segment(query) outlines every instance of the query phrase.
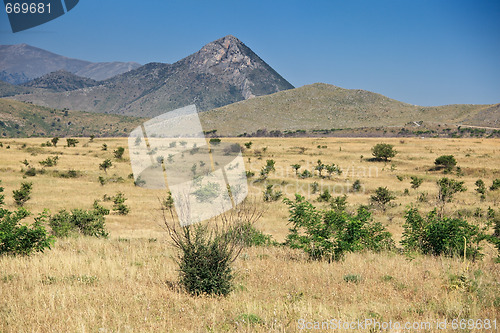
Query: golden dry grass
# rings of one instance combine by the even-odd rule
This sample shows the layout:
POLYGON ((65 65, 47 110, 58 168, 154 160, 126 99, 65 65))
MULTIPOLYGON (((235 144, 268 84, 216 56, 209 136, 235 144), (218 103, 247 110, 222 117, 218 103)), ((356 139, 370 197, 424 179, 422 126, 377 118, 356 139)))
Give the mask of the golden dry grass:
MULTIPOLYGON (((126 147, 126 139, 97 139, 87 144, 88 139, 81 139, 78 148, 40 148, 45 139, 0 139, 0 178, 5 189, 7 209, 15 209, 11 194, 21 181, 33 181, 33 198, 25 206, 35 214, 47 207, 52 213, 61 209, 83 208, 90 209, 94 200, 123 191, 128 199, 131 211, 126 217, 113 214, 106 219, 110 234, 109 240, 83 237, 57 240, 52 250, 29 257, 0 257, 0 332, 298 332, 298 320, 316 321, 372 318, 381 321, 430 321, 447 319, 500 319, 500 271, 493 261, 497 251, 490 244, 484 244, 485 259, 464 264, 458 259, 415 255, 412 257, 393 253, 348 253, 344 261, 333 263, 307 261, 301 253, 286 248, 268 247, 246 249, 235 263, 236 290, 225 298, 193 297, 183 292, 177 284, 175 254, 162 227, 158 199, 166 195, 162 192, 134 187, 132 181, 126 177, 132 172, 127 157, 122 162, 112 158, 112 151, 118 146, 126 147), (45 174, 23 179, 20 170, 25 158, 38 169, 38 162, 59 152, 59 165, 49 169, 45 174), (75 179, 57 178, 50 169, 79 171, 81 176, 75 179), (108 177, 124 177, 124 183, 110 183, 102 186, 96 181, 99 175, 108 177), (107 157, 113 160, 113 166, 106 176, 97 166, 107 157), (359 275, 359 283, 346 282, 346 275, 359 275), (464 275, 464 281, 456 281, 453 276, 464 275), (107 143, 108 151, 101 151, 101 145, 107 143)), ((456 200, 446 207, 450 213, 460 210, 470 216, 478 206, 484 212, 488 206, 498 206, 499 193, 489 192, 484 202, 480 202, 473 183, 481 177, 489 187, 493 178, 500 178, 500 140, 485 139, 336 139, 337 138, 281 139, 252 138, 232 140, 241 143, 253 141, 252 148, 244 152, 247 168, 257 173, 268 158, 276 160, 276 170, 268 181, 281 187, 289 198, 297 191, 307 191, 307 185, 319 179, 297 180, 290 165, 295 163, 312 165, 320 158, 325 164, 334 162, 345 170, 332 180, 322 180, 339 194, 360 178, 365 190, 357 194, 348 192, 348 202, 352 210, 357 204, 367 204, 376 186, 386 186, 398 195, 394 205, 385 212, 375 211, 374 220, 381 221, 392 233, 397 242, 401 237, 404 208, 414 202, 424 213, 435 207, 436 179, 443 176, 442 172, 429 171, 435 158, 443 154, 454 154, 465 175, 461 177, 469 191, 457 195, 456 200), (399 153, 391 163, 369 162, 371 146, 382 141, 394 144, 399 153), (417 175, 426 179, 417 191, 410 188, 410 176, 417 175), (415 203, 420 192, 428 192, 429 202, 415 203), (403 196, 404 189, 409 188, 410 196, 403 196), (260 151, 262 156, 260 160, 255 151, 260 151), (307 148, 302 155, 300 147, 307 148)), ((281 202, 261 204, 266 212, 257 227, 282 242, 287 233, 287 207, 281 202)), ((250 181, 251 195, 261 202, 263 184, 250 181)), ((467 218, 480 224, 481 218, 467 218)), ((318 195, 306 195, 313 199, 318 195)))

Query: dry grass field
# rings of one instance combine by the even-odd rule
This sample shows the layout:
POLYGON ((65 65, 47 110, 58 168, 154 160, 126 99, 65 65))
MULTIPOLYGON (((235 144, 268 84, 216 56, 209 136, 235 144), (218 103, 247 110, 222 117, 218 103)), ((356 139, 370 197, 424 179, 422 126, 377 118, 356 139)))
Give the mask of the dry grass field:
MULTIPOLYGON (((373 320, 378 322, 431 323, 431 328, 405 331, 440 332, 471 332, 485 330, 451 329, 452 319, 496 320, 496 331, 500 331, 500 264, 495 263, 496 249, 489 243, 483 243, 484 259, 474 262, 452 258, 392 253, 350 253, 341 261, 332 263, 311 261, 301 252, 283 247, 246 247, 235 263, 235 290, 227 297, 192 297, 178 286, 174 251, 162 224, 159 200, 166 196, 165 191, 136 188, 128 175, 132 172, 127 149, 123 161, 113 158, 113 150, 120 146, 127 147, 127 140, 122 138, 79 138, 80 143, 74 148, 65 147, 62 139, 56 147, 40 147, 48 139, 2 139, 0 150, 0 175, 8 209, 16 209, 11 194, 24 181, 33 181, 33 195, 25 207, 35 214, 46 208, 55 213, 62 209, 91 209, 94 200, 122 191, 131 210, 127 216, 112 214, 107 217, 108 239, 84 237, 57 239, 51 250, 28 257, 0 256, 0 332, 301 332, 300 318, 308 322, 373 320), (58 165, 46 169, 45 173, 23 179, 24 159, 39 170, 41 160, 58 155, 58 165), (114 164, 106 173, 97 166, 108 157, 114 164), (75 169, 78 178, 61 178, 59 173, 75 169), (448 321, 448 329, 437 330, 436 322, 448 321), (98 176, 113 179, 104 185, 99 184, 98 176), (100 149, 105 142, 108 147, 107 152, 100 149)), ((242 143, 252 141, 252 147, 244 151, 245 167, 257 175, 249 179, 250 195, 265 213, 256 227, 281 242, 288 233, 288 208, 282 201, 266 203, 262 200, 263 183, 256 183, 259 172, 269 158, 276 161, 276 169, 267 180, 291 199, 296 192, 314 200, 318 195, 309 192, 314 181, 335 195, 348 194, 349 211, 361 204, 367 204, 377 186, 387 186, 397 197, 385 212, 375 210, 372 217, 388 228, 397 243, 401 238, 407 205, 414 204, 423 212, 428 212, 437 205, 437 179, 443 176, 443 171, 430 171, 437 157, 446 154, 455 155, 463 174, 460 178, 468 189, 446 206, 448 215, 461 213, 467 220, 481 225, 486 220, 475 212, 479 210, 484 216, 488 207, 498 210, 500 191, 488 191, 485 201, 481 201, 473 183, 481 177, 489 188, 494 178, 500 178, 500 139, 431 139, 261 138, 222 139, 242 143), (310 178, 298 180, 291 165, 297 163, 311 171, 319 158, 324 163, 340 165, 344 173, 331 179, 310 178), (393 144, 399 153, 389 163, 369 161, 372 146, 381 142, 393 144), (417 190, 410 187, 410 176, 421 176, 425 181, 417 190), (361 181, 362 191, 355 193, 350 189, 357 178, 361 181), (417 196, 427 192, 427 202, 417 202, 417 196)), ((350 331, 371 332, 386 331, 399 332, 404 330, 363 327, 350 331)), ((111 202, 103 202, 109 209, 111 202)))

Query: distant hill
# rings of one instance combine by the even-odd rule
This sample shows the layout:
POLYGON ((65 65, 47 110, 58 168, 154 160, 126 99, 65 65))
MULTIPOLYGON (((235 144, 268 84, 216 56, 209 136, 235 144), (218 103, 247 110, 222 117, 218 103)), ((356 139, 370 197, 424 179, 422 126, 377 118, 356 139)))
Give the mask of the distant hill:
POLYGON ((13 84, 21 84, 55 71, 64 70, 80 76, 91 78, 97 80, 103 80, 141 66, 140 64, 132 62, 112 62, 94 63, 82 60, 69 58, 38 48, 25 44, 18 44, 16 45, 0 45, 0 80, 13 84))
POLYGON ((46 89, 58 92, 64 91, 68 91, 91 87, 97 85, 97 81, 87 78, 78 76, 69 72, 62 70, 58 70, 60 71, 53 72, 23 84, 22 86, 26 87, 35 88, 39 88, 46 89))
POLYGON ((249 48, 234 36, 227 36, 206 45, 199 51, 173 64, 151 63, 101 82, 94 87, 75 90, 68 92, 55 92, 51 90, 40 90, 14 97, 16 99, 55 108, 66 108, 91 112, 112 113, 145 117, 152 117, 177 108, 196 103, 199 110, 208 110, 257 96, 265 95, 293 88, 293 86, 282 77, 249 48))
POLYGON ((499 127, 500 111, 499 105, 450 105, 434 107, 427 107, 417 106, 397 101, 376 93, 362 90, 346 89, 327 84, 318 83, 298 88, 239 102, 209 111, 201 114, 201 120, 206 130, 217 129, 217 133, 223 135, 239 135, 245 133, 253 133, 260 129, 285 131, 308 130, 339 129, 367 127, 374 127, 403 126, 409 122, 427 121, 427 122, 499 127))
POLYGON ((140 125, 145 120, 143 119, 115 115, 111 115, 90 113, 67 110, 59 110, 43 107, 8 99, 1 98, 0 101, 0 138, 4 137, 19 137, 44 136, 49 137, 58 136, 62 137, 67 136, 128 136, 131 130, 140 125))

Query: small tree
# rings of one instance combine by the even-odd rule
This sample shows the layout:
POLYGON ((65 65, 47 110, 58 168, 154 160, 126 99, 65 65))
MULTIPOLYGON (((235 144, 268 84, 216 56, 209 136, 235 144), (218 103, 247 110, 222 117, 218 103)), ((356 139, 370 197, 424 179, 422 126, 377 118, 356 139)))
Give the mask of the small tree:
POLYGON ((67 147, 76 147, 76 143, 77 144, 80 142, 77 139, 69 138, 65 140, 67 141, 67 147))
POLYGON ((266 202, 270 202, 279 200, 282 196, 282 192, 273 190, 273 185, 269 184, 271 185, 267 185, 266 190, 264 190, 263 195, 263 200, 266 202))
POLYGON ((106 143, 103 143, 101 149, 103 151, 107 151, 108 147, 106 143))
POLYGON ((113 198, 113 204, 114 202, 113 209, 114 211, 121 215, 127 215, 131 209, 126 205, 124 203, 127 199, 123 193, 122 192, 118 192, 113 198))
POLYGON ((44 225, 48 216, 46 211, 35 217, 34 222, 30 225, 20 225, 21 221, 30 215, 30 212, 23 208, 20 208, 14 212, 0 208, 0 255, 4 254, 19 255, 29 255, 35 252, 43 252, 46 248, 50 249, 50 247, 53 242, 53 238, 48 235, 44 225))
POLYGON ((22 182, 21 184, 21 188, 18 190, 14 190, 13 192, 13 196, 15 203, 19 206, 23 206, 31 197, 32 187, 32 183, 30 182, 22 182))
POLYGON ((294 170, 296 174, 297 178, 298 176, 298 170, 300 169, 301 165, 299 164, 294 164, 290 166, 294 169, 294 170))
POLYGON ((411 176, 411 183, 410 181, 411 186, 413 189, 417 189, 422 184, 423 180, 423 178, 420 178, 416 176, 411 176))
POLYGON ((491 186, 490 185, 490 190, 493 191, 494 191, 500 188, 500 179, 494 179, 491 186))
POLYGON ((436 158, 435 162, 434 162, 437 168, 444 168, 445 173, 449 172, 456 166, 457 162, 454 157, 453 155, 443 155, 437 158, 436 158))
POLYGON ((371 201, 380 205, 385 212, 386 209, 386 205, 391 201, 395 199, 395 196, 386 188, 388 187, 378 187, 375 192, 375 193, 376 194, 371 196, 371 201))
POLYGON ((55 137, 51 139, 52 144, 55 148, 59 140, 59 137, 55 137))
POLYGON ((480 195, 481 200, 483 200, 487 197, 485 196, 486 192, 486 186, 483 180, 482 179, 478 179, 475 183, 476 187, 476 189, 475 189, 480 195))
POLYGON ((436 181, 439 189, 438 196, 438 200, 441 204, 441 208, 438 216, 443 218, 444 208, 445 204, 451 201, 454 195, 459 192, 463 192, 467 190, 464 186, 464 182, 455 181, 455 180, 447 178, 448 177, 444 177, 436 181))
POLYGON ((331 178, 332 174, 335 173, 339 175, 343 174, 342 173, 342 170, 337 166, 333 163, 331 165, 327 165, 325 166, 328 174, 328 178, 331 178))
POLYGON ((104 160, 100 165, 99 163, 99 169, 104 170, 106 174, 107 173, 107 169, 111 167, 112 165, 112 163, 110 159, 108 159, 104 160))
POLYGON ((393 145, 384 143, 379 143, 372 147, 372 154, 376 159, 383 160, 387 162, 390 158, 394 157, 397 153, 396 149, 395 151, 393 145))
POLYGON ((125 149, 122 147, 118 147, 117 149, 113 151, 114 156, 116 159, 120 159, 120 161, 123 157, 123 153, 124 155, 125 149))
POLYGON ((355 180, 352 186, 353 193, 354 192, 359 192, 361 189, 361 183, 359 179, 358 179, 356 180, 355 180))
POLYGON ((252 142, 251 141, 249 142, 244 143, 245 147, 248 149, 250 149, 252 145, 252 142))
POLYGON ((318 171, 319 176, 321 179, 322 175, 322 172, 326 167, 322 162, 321 160, 318 160, 316 165, 315 170, 318 171))

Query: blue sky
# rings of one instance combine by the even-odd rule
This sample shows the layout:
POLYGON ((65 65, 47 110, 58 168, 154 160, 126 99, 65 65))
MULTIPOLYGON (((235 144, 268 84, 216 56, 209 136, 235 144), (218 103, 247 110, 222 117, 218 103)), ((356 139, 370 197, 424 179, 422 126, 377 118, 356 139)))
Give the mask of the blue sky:
POLYGON ((79 4, 65 15, 48 23, 23 32, 12 34, 5 12, 0 13, 0 44, 25 43, 70 57, 93 61, 134 61, 144 64, 150 62, 174 62, 200 49, 204 44, 229 34, 234 34, 296 87, 316 82, 324 82, 342 87, 370 90, 404 102, 421 105, 437 105, 461 103, 481 104, 500 103, 500 0, 408 0, 250 1, 190 1, 146 0, 140 1, 80 0, 79 4))

